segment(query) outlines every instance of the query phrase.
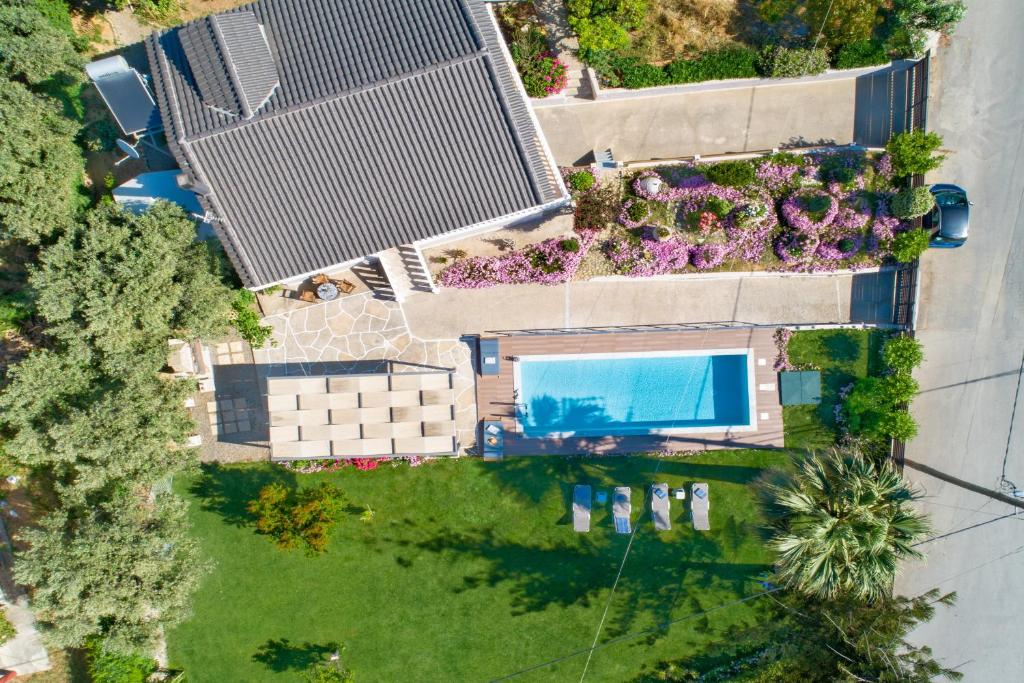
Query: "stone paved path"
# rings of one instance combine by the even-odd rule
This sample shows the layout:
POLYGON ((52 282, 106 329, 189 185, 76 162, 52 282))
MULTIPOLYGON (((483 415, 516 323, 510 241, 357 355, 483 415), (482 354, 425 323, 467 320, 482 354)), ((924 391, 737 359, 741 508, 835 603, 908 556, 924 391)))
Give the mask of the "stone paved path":
POLYGON ((472 446, 475 441, 476 411, 472 360, 470 346, 456 338, 422 339, 410 333, 402 307, 396 302, 376 299, 368 292, 317 305, 293 312, 264 318, 264 323, 272 326, 275 345, 253 351, 257 370, 264 378, 270 374, 337 374, 380 371, 387 367, 388 361, 413 365, 450 368, 454 370, 457 435, 463 448, 472 446))

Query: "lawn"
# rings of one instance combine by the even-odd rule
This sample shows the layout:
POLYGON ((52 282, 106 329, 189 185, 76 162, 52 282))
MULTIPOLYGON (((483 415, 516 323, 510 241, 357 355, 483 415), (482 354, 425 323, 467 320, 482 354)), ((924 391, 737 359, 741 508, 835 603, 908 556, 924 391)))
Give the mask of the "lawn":
POLYGON ((589 681, 627 681, 664 659, 696 656, 723 639, 728 626, 763 618, 761 601, 730 606, 706 616, 699 613, 761 591, 756 579, 769 570, 773 554, 763 546, 763 524, 753 484, 771 467, 786 465, 785 452, 726 451, 691 457, 520 458, 490 465, 475 459, 443 460, 413 469, 404 464, 363 473, 352 469, 310 475, 267 464, 205 468, 201 474, 176 480, 175 489, 190 501, 194 532, 216 567, 194 598, 194 616, 168 634, 171 664, 185 668, 191 681, 298 681, 300 671, 340 643, 358 681, 485 681, 522 671, 519 681, 578 680, 597 629, 630 537, 612 532, 609 509, 595 507, 590 534, 573 533, 570 512, 572 485, 580 481, 608 491, 615 485, 631 485, 637 533, 607 614, 600 642, 628 636, 595 652, 586 676, 589 681), (319 558, 277 549, 268 538, 256 534, 244 506, 264 484, 276 480, 301 487, 332 480, 347 492, 353 509, 338 526, 327 552, 319 558), (702 480, 710 483, 712 532, 693 532, 687 513, 673 500, 671 532, 654 533, 643 493, 657 480, 675 487, 702 480), (367 506, 374 512, 372 522, 359 519, 367 506), (655 628, 675 618, 683 620, 662 631, 655 628))
POLYGON ((879 373, 882 368, 880 353, 882 344, 889 334, 880 330, 837 329, 794 332, 788 347, 790 361, 797 367, 808 366, 820 369, 822 373, 822 400, 819 406, 784 406, 785 447, 796 449, 821 449, 831 447, 838 436, 834 411, 840 390, 857 378, 879 373))

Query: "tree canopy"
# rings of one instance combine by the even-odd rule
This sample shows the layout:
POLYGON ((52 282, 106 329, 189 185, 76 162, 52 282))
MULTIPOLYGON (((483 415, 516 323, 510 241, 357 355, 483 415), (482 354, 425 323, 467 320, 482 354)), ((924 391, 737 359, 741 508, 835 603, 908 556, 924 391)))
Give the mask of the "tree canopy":
POLYGON ((166 340, 172 337, 189 338, 222 334, 229 319, 230 292, 210 267, 213 257, 206 242, 195 242, 195 225, 178 206, 160 201, 143 214, 134 214, 108 202, 90 211, 84 225, 77 225, 41 254, 41 265, 29 280, 38 294, 38 312, 50 324, 50 333, 70 346, 84 344, 96 354, 96 365, 111 376, 128 375, 141 370, 156 372, 166 360, 166 340))
POLYGON ((164 493, 151 502, 132 496, 119 497, 78 517, 61 510, 41 519, 39 527, 23 532, 20 538, 30 545, 18 555, 14 570, 18 582, 33 586, 32 602, 43 631, 53 645, 60 647, 83 647, 91 636, 99 634, 115 651, 132 652, 152 647, 160 626, 177 623, 187 615, 189 598, 206 569, 195 541, 188 538, 184 502, 164 493))
POLYGON ((877 467, 857 451, 832 451, 828 456, 804 458, 785 484, 768 486, 776 514, 774 546, 780 553, 777 565, 778 576, 789 586, 822 599, 851 595, 867 600, 881 599, 889 593, 901 559, 921 557, 913 544, 929 531, 926 519, 909 506, 917 496, 888 462, 877 467))
POLYGON ((69 34, 56 28, 51 21, 33 6, 16 2, 0 7, 0 74, 33 86, 39 85, 54 78, 74 83, 82 79, 82 62, 73 45, 69 34))
POLYGON ((33 93, 24 84, 0 78, 0 236, 38 243, 67 226, 75 210, 75 195, 82 173, 82 157, 74 140, 79 125, 62 115, 60 106, 55 100, 33 93))

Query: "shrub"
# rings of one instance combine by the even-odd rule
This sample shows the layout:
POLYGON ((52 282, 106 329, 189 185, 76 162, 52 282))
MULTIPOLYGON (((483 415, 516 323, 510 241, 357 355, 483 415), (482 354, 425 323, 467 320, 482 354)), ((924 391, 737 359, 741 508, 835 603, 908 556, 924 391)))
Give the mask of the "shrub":
POLYGON ((602 229, 615 220, 619 209, 615 190, 609 186, 596 186, 590 191, 578 198, 574 218, 574 230, 602 229))
POLYGON ((899 234, 894 238, 892 248, 892 256, 896 261, 904 263, 910 263, 920 257, 929 246, 930 238, 928 231, 921 229, 913 229, 899 234))
POLYGON ((592 188, 595 183, 595 176, 589 171, 580 171, 572 173, 569 177, 569 183, 572 189, 578 192, 584 192, 592 188))
POLYGON ((962 18, 966 11, 965 3, 961 0, 893 0, 886 29, 888 36, 886 40, 886 48, 901 57, 917 56, 923 51, 926 40, 926 31, 932 30, 948 34, 962 18))
POLYGON ((893 197, 890 207, 893 215, 902 219, 912 219, 927 214, 936 204, 933 196, 927 187, 915 187, 901 190, 893 197))
POLYGON ((909 412, 904 410, 897 410, 882 415, 879 421, 878 432, 883 435, 901 441, 908 441, 916 436, 918 429, 917 423, 909 412))
POLYGON ((891 158, 894 177, 904 177, 916 175, 922 175, 940 166, 946 156, 942 155, 935 156, 935 153, 942 144, 942 137, 935 133, 916 130, 916 131, 898 134, 889 141, 886 148, 891 158))
POLYGON ((664 70, 659 67, 641 62, 635 58, 619 58, 612 61, 612 65, 618 76, 620 87, 635 89, 660 86, 668 83, 664 70))
POLYGON ((727 161, 701 167, 701 171, 708 180, 719 185, 734 187, 742 187, 752 184, 755 180, 755 167, 748 161, 727 161))
POLYGON ((909 373, 923 362, 924 356, 921 344, 915 338, 905 335, 900 335, 888 339, 883 346, 882 355, 885 364, 893 371, 899 373, 909 373))
POLYGON ((709 211, 719 218, 724 218, 734 209, 734 204, 724 199, 714 196, 710 196, 705 200, 704 211, 709 211))
POLYGON ((919 386, 909 373, 895 373, 882 378, 878 384, 881 399, 888 405, 895 406, 910 402, 918 392, 919 386))
POLYGON ((578 39, 580 51, 585 59, 592 52, 603 51, 618 51, 627 48, 630 44, 630 36, 624 27, 609 16, 600 16, 595 18, 578 19, 574 24, 578 39))
POLYGON ((827 50, 820 48, 815 49, 803 48, 788 48, 780 46, 768 46, 762 50, 758 60, 758 69, 762 75, 771 78, 787 78, 824 73, 829 67, 829 56, 827 50))
POLYGON ((460 249, 450 249, 445 253, 451 258, 455 260, 466 258, 467 254, 466 250, 460 249))
POLYGON ((890 61, 889 56, 884 44, 875 40, 860 40, 841 47, 835 57, 835 65, 837 69, 848 69, 885 64, 890 61))
POLYGON ((579 240, 573 236, 562 240, 559 242, 559 246, 563 251, 571 253, 579 252, 581 246, 579 240))
POLYGON ((9 620, 4 610, 0 609, 0 645, 5 644, 15 636, 17 632, 13 624, 9 620))
POLYGON ((647 219, 651 212, 650 206, 646 201, 638 199, 631 204, 627 210, 627 214, 632 221, 642 221, 647 219))
POLYGON ((239 289, 236 294, 231 306, 234 312, 234 317, 232 324, 240 336, 254 348, 262 348, 273 333, 273 327, 260 324, 260 316, 253 307, 256 301, 256 297, 251 291, 244 289, 239 289))
POLYGON ((272 483, 262 488, 257 499, 250 502, 247 508, 256 518, 256 526, 258 533, 272 536, 279 547, 287 549, 303 545, 310 556, 324 551, 331 531, 343 509, 344 497, 340 489, 328 483, 321 483, 318 487, 295 490, 278 483, 272 483))
POLYGON ((157 670, 157 664, 153 659, 140 655, 129 655, 113 652, 104 648, 100 639, 92 639, 89 643, 86 651, 88 672, 92 683, 146 683, 151 675, 157 670))
POLYGON ((517 61, 516 66, 521 76, 524 88, 529 96, 535 98, 541 98, 561 92, 566 87, 568 66, 552 55, 544 53, 533 57, 528 60, 517 61))
POLYGON ((807 0, 804 19, 814 36, 820 29, 824 44, 831 48, 856 42, 869 40, 878 21, 879 10, 887 0, 807 0))
POLYGON ((747 47, 728 47, 707 52, 694 59, 678 59, 665 66, 665 76, 669 83, 678 84, 727 79, 756 77, 758 73, 756 68, 757 52, 747 47))

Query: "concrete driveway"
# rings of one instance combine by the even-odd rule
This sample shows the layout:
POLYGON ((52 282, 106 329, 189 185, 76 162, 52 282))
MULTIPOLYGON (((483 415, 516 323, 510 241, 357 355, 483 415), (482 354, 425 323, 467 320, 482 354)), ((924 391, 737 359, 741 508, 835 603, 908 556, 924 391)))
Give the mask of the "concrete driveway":
MULTIPOLYGON (((943 135, 952 153, 943 167, 928 180, 963 183, 973 199, 972 234, 965 248, 932 251, 925 256, 919 335, 925 346, 926 362, 918 374, 923 391, 912 406, 922 432, 908 447, 907 457, 986 488, 994 488, 1006 462, 1006 476, 1024 488, 1024 397, 1017 394, 1024 350, 1024 170, 1024 93, 1018 83, 1024 64, 1018 28, 1024 24, 1024 6, 1017 0, 992 0, 972 3, 949 48, 940 50, 934 69, 929 127, 943 135)), ((959 592, 959 603, 954 609, 939 608, 935 620, 919 629, 914 638, 931 647, 947 666, 960 666, 968 682, 1024 680, 1024 649, 1021 645, 1020 613, 1024 595, 1024 516, 1001 517, 1013 508, 907 468, 907 477, 923 486, 929 495, 922 507, 933 515, 937 533, 950 535, 927 544, 928 562, 911 564, 896 587, 902 594, 917 594, 934 586, 959 592)))
POLYGON ((825 77, 821 80, 799 83, 773 80, 756 86, 725 85, 679 94, 650 95, 637 98, 590 101, 574 99, 565 104, 534 107, 557 163, 567 165, 583 162, 595 150, 611 149, 615 158, 622 161, 648 160, 765 150, 779 147, 816 144, 884 144, 896 116, 906 111, 900 94, 904 86, 906 64, 893 69, 855 77, 825 77))

